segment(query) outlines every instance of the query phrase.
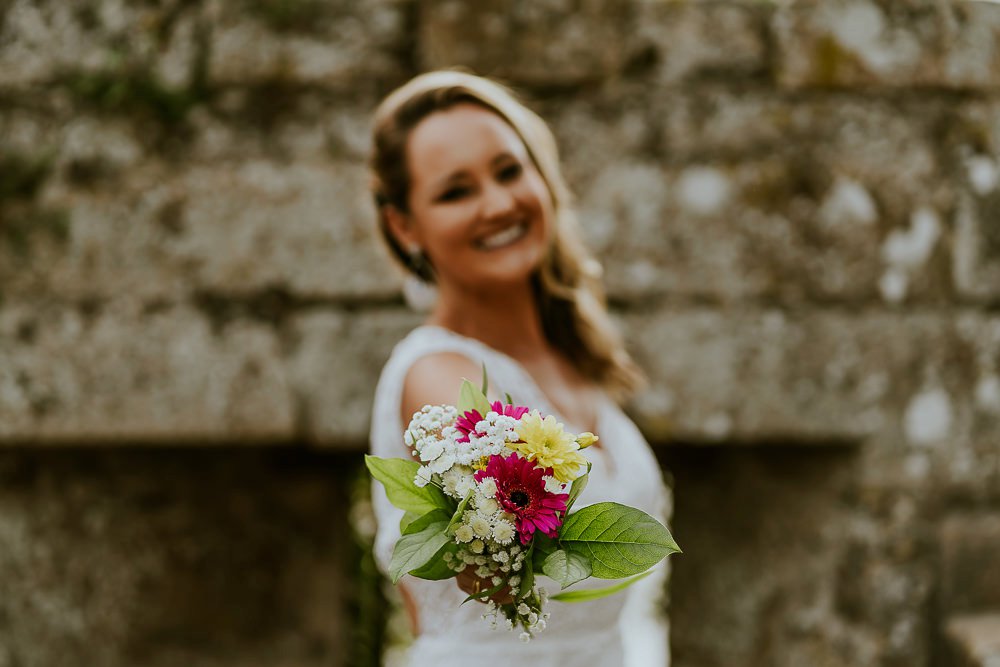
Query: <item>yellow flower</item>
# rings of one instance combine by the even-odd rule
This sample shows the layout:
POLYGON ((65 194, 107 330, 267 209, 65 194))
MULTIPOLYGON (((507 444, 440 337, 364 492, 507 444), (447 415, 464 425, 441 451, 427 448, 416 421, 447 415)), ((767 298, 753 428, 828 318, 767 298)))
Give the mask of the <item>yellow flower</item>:
POLYGON ((521 441, 508 445, 528 459, 535 461, 539 466, 553 469, 553 475, 562 483, 570 482, 579 476, 587 461, 579 451, 579 445, 573 435, 565 432, 562 425, 551 415, 542 419, 540 413, 536 410, 522 417, 516 430, 521 441))
POLYGON ((576 440, 579 445, 581 449, 583 449, 591 445, 599 440, 599 437, 589 432, 584 432, 577 436, 576 440))

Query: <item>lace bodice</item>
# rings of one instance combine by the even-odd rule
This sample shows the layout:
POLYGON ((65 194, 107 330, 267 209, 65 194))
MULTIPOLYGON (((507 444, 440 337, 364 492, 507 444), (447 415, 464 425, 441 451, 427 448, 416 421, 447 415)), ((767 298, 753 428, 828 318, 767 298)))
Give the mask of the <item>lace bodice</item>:
MULTIPOLYGON (((465 596, 452 581, 426 581, 407 576, 403 579, 417 606, 421 633, 408 652, 406 667, 465 667, 473 656, 497 667, 532 665, 542 667, 571 664, 575 667, 648 667, 668 664, 667 623, 661 610, 660 593, 665 586, 669 568, 666 559, 657 567, 657 573, 635 584, 624 593, 589 602, 573 604, 550 602, 547 609, 552 613, 547 629, 526 645, 504 630, 493 630, 480 617, 484 608, 478 603, 461 604, 465 596)), ((400 405, 405 377, 412 364, 422 356, 442 352, 459 353, 488 368, 491 387, 501 395, 508 392, 516 402, 555 416, 572 432, 585 430, 561 419, 530 375, 516 360, 475 340, 436 326, 417 327, 396 346, 383 370, 376 390, 371 431, 371 451, 379 457, 410 457, 401 437, 400 405)), ((671 511, 671 498, 649 446, 631 420, 605 395, 601 400, 596 421, 601 445, 585 451, 593 465, 587 487, 576 507, 609 500, 640 508, 666 523, 671 511)), ((389 503, 380 484, 373 484, 373 503, 378 524, 375 546, 376 561, 386 572, 403 513, 389 503)), ((614 582, 592 579, 574 585, 574 589, 607 586, 614 582)), ((540 575, 537 582, 553 593, 558 592, 558 584, 540 575)))

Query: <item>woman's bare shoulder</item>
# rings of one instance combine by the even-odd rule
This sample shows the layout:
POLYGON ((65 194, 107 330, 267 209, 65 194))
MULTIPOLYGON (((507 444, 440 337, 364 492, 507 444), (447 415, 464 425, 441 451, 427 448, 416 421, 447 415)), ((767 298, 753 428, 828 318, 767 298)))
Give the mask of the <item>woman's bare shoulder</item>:
POLYGON ((467 356, 456 352, 437 352, 421 356, 409 368, 404 381, 401 403, 401 420, 404 425, 408 423, 414 412, 418 411, 425 405, 456 404, 463 379, 468 379, 478 386, 482 371, 480 366, 467 356))

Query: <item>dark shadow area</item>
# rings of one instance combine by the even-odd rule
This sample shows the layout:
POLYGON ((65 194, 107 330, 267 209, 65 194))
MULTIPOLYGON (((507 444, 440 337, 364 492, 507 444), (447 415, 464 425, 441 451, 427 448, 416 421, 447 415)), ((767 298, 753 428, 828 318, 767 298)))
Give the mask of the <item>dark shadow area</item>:
POLYGON ((0 665, 182 665, 208 667, 292 664, 333 666, 344 664, 357 606, 359 547, 351 531, 348 514, 352 483, 359 471, 360 455, 281 447, 258 449, 231 447, 0 450, 0 569, 4 591, 0 598, 0 665))
POLYGON ((850 486, 854 478, 855 448, 835 447, 665 445, 655 450, 675 491, 672 530, 684 553, 671 558, 670 609, 673 667, 760 667, 850 664, 849 648, 837 645, 836 628, 820 627, 831 602, 830 585, 838 580, 839 547, 849 525, 850 486))

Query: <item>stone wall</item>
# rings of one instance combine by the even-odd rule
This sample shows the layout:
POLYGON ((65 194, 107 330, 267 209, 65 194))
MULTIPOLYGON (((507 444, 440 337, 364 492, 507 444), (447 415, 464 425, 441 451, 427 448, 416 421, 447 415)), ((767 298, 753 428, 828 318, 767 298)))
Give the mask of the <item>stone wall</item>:
MULTIPOLYGON (((5 465, 46 471, 4 488, 0 510, 0 550, 15 566, 1 570, 0 623, 0 664, 58 665, 89 636, 108 634, 93 664, 121 664, 188 645, 170 638, 198 632, 197 614, 181 629, 164 620, 197 608, 193 571, 149 563, 127 568, 132 553, 207 535, 234 520, 226 510, 199 512, 214 497, 239 499, 250 488, 227 480, 220 458, 199 478, 201 446, 222 445, 250 481, 267 475, 266 453, 301 444, 351 458, 364 448, 372 385, 391 345, 415 323, 375 237, 364 172, 369 114, 382 95, 422 70, 458 64, 513 84, 556 131, 588 240, 604 263, 614 310, 653 384, 630 408, 674 475, 678 541, 689 546, 674 562, 675 665, 933 665, 958 660, 953 618, 980 619, 1000 609, 995 557, 1000 548, 1000 99, 1000 5, 988 2, 833 0, 828 2, 666 1, 249 0, 160 2, 0 0, 0 441, 5 465), (133 484, 178 498, 174 516, 114 488, 133 484), (81 503, 97 505, 94 522, 115 526, 105 539, 69 517, 81 503), (147 625, 118 622, 143 594, 152 608, 147 625), (168 461, 175 481, 163 482, 157 461, 168 461), (115 576, 90 583, 99 562, 115 576)), ((320 661, 339 640, 336 584, 329 583, 330 627, 301 608, 262 635, 248 630, 272 601, 250 591, 241 599, 254 610, 218 621, 266 644, 267 664, 301 660, 311 640, 320 661)), ((271 558, 296 570, 290 576, 335 581, 341 561, 318 517, 343 480, 332 474, 306 505, 269 515, 278 536, 299 520, 316 560, 304 563, 291 551, 246 557, 247 574, 271 558)), ((200 664, 249 664, 243 648, 221 642, 190 649, 200 664)), ((293 500, 295 485, 280 479, 251 487, 278 508, 293 500)), ((267 538, 222 530, 212 563, 235 545, 267 538)))

